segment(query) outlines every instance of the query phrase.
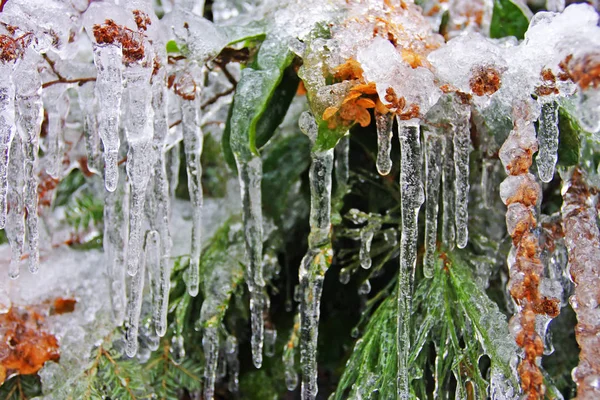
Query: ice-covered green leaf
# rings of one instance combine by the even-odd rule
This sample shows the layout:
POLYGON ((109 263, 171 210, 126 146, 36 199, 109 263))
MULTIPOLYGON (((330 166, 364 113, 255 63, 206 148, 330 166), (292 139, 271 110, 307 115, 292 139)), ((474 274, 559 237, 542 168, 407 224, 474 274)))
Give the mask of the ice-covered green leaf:
POLYGON ((523 39, 529 25, 529 19, 528 17, 521 7, 511 0, 494 0, 493 13, 490 28, 490 38, 500 38, 508 36, 514 36, 518 39, 523 39))
POLYGON ((560 107, 559 110, 559 137, 558 160, 558 165, 565 167, 575 165, 579 162, 581 141, 580 136, 584 131, 577 122, 564 108, 560 107))

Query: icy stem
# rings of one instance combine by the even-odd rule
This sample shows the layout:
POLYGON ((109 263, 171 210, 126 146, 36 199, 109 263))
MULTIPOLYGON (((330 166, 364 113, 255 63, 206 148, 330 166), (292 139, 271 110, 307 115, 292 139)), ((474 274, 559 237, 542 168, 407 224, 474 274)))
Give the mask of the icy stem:
POLYGON ((209 400, 213 400, 218 361, 219 349, 219 340, 217 327, 209 326, 204 329, 204 334, 202 339, 203 349, 205 355, 204 378, 205 379, 204 386, 204 399, 209 400))
MULTIPOLYGON (((331 195, 334 149, 323 150, 313 149, 311 156, 312 163, 309 172, 309 182, 311 195, 309 248, 301 263, 299 272, 301 296, 300 313, 300 354, 302 369, 302 385, 301 392, 303 400, 315 399, 318 391, 317 380, 317 348, 318 328, 320 313, 320 301, 325 273, 330 265, 333 254, 330 238, 331 220, 331 195)), ((300 119, 300 127, 313 143, 317 135, 317 128, 315 120, 306 112, 300 119)))
POLYGON ((438 162, 439 158, 442 153, 442 136, 437 133, 424 132, 425 158, 425 191, 426 195, 425 214, 425 252, 423 266, 423 272, 426 277, 432 277, 434 273, 435 255, 437 241, 439 201, 440 189, 440 183, 442 171, 442 165, 438 162))
POLYGON ((539 125, 537 133, 538 145, 539 148, 536 160, 538 174, 542 182, 549 182, 553 179, 555 167, 558 159, 559 130, 558 127, 558 104, 554 101, 543 101, 541 105, 541 114, 539 120, 539 125))
POLYGON ((191 202, 193 206, 192 213, 192 240, 190 258, 190 262, 186 284, 187 284, 188 293, 192 296, 197 296, 199 288, 199 267, 201 247, 202 206, 203 202, 203 198, 201 178, 202 174, 201 157, 203 146, 203 134, 200 128, 200 118, 199 114, 200 110, 199 95, 196 95, 194 100, 181 100, 182 125, 184 149, 186 160, 186 167, 188 179, 188 188, 191 202))
POLYGON ((401 204, 401 238, 398 295, 398 329, 397 333, 398 349, 398 370, 397 381, 398 399, 409 399, 409 392, 408 359, 410 347, 410 318, 412 298, 412 289, 417 256, 418 227, 417 223, 418 213, 424 197, 420 176, 421 166, 421 151, 419 125, 420 121, 416 119, 405 121, 398 119, 398 131, 401 153, 400 176, 401 204))
POLYGON ((455 123, 453 140, 455 173, 455 217, 456 243, 459 248, 463 248, 467 245, 468 239, 468 198, 470 186, 469 183, 469 155, 471 151, 470 128, 470 110, 467 108, 460 112, 455 123))
POLYGON ((239 175, 242 204, 242 209, 247 265, 247 282, 251 297, 250 301, 252 332, 251 342, 254 365, 258 368, 262 365, 262 351, 264 335, 263 305, 264 299, 263 290, 265 285, 262 270, 262 257, 263 234, 261 197, 262 163, 260 157, 254 156, 248 161, 243 161, 236 157, 236 161, 239 175))
POLYGON ((372 264, 372 260, 370 254, 371 244, 373 239, 374 233, 373 229, 367 226, 360 230, 360 243, 359 258, 362 269, 370 269, 372 264))
POLYGON ((393 126, 393 115, 389 114, 382 114, 376 111, 375 110, 375 115, 377 131, 378 151, 376 164, 378 172, 382 175, 388 175, 392 167, 392 162, 390 157, 391 149, 391 141, 393 134, 392 130, 393 126))
POLYGON ((105 185, 107 190, 112 192, 117 188, 118 178, 119 126, 123 88, 122 69, 122 49, 117 45, 94 45, 94 61, 98 72, 95 90, 98 103, 98 131, 104 147, 105 173, 105 185))
POLYGON ((335 173, 337 186, 336 193, 336 197, 342 197, 348 192, 349 170, 349 150, 350 145, 349 140, 349 135, 347 134, 341 138, 338 144, 335 148, 335 173))
POLYGON ((7 205, 8 175, 9 154, 12 141, 16 131, 15 118, 15 106, 14 102, 15 90, 12 74, 13 66, 10 64, 0 64, 0 229, 4 229, 6 223, 7 205))

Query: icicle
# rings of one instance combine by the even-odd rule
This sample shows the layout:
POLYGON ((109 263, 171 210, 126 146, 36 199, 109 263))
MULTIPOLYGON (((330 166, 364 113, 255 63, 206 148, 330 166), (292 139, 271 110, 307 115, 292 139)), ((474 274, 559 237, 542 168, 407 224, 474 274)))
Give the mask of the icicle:
POLYGON ((105 167, 105 186, 108 191, 116 191, 118 180, 118 156, 120 143, 119 136, 119 124, 121 112, 121 103, 123 91, 122 64, 122 47, 113 44, 102 45, 94 44, 94 60, 97 70, 97 79, 95 87, 96 98, 98 102, 98 132, 103 144, 105 167))
POLYGON ((409 398, 408 358, 410 347, 410 318, 412 298, 412 289, 416 264, 418 231, 417 221, 419 209, 424 199, 420 175, 421 168, 420 161, 421 157, 419 125, 420 121, 416 119, 405 121, 398 118, 398 130, 401 153, 400 178, 402 224, 401 231, 400 258, 398 296, 398 330, 397 334, 398 348, 398 368, 397 383, 398 397, 403 400, 409 398))
POLYGON ((147 187, 155 161, 152 149, 153 127, 152 89, 150 83, 152 69, 150 63, 141 64, 133 63, 124 68, 123 77, 126 83, 125 112, 124 124, 129 148, 127 156, 127 165, 126 169, 131 187, 131 203, 129 217, 129 239, 127 249, 127 273, 132 276, 138 272, 143 242, 143 236, 142 232, 144 219, 144 207, 147 187))
MULTIPOLYGON (((151 293, 152 311, 152 315, 154 315, 161 305, 161 274, 161 239, 158 232, 153 230, 147 234, 145 248, 145 262, 147 274, 149 278, 149 286, 151 293)), ((159 342, 157 333, 155 327, 150 324, 147 335, 150 337, 155 338, 156 343, 159 342)))
POLYGON ((10 147, 16 130, 15 121, 15 106, 14 102, 15 92, 15 88, 12 75, 13 65, 9 63, 5 64, 0 64, 0 229, 4 229, 6 224, 7 210, 8 172, 10 147))
POLYGON ((359 258, 362 269, 370 269, 372 264, 372 260, 370 254, 371 244, 374 236, 374 232, 371 226, 367 225, 360 230, 360 243, 359 258))
POLYGON ((16 88, 16 104, 19 116, 18 121, 18 130, 23 143, 24 163, 18 168, 23 168, 25 180, 24 189, 24 205, 26 209, 26 220, 29 270, 33 273, 37 272, 39 267, 39 249, 38 206, 38 186, 37 169, 39 146, 39 138, 43 116, 43 109, 41 80, 37 70, 37 63, 39 56, 32 50, 28 50, 20 63, 20 67, 15 72, 15 78, 20 83, 16 88))
POLYGON ((83 126, 82 128, 85 139, 87 162, 88 169, 96 174, 102 172, 102 164, 100 158, 101 151, 100 144, 100 139, 98 135, 98 124, 97 115, 98 109, 96 103, 96 99, 94 95, 95 87, 95 83, 88 83, 81 85, 78 89, 79 103, 81 107, 83 115, 83 126))
POLYGON ((439 198, 440 182, 442 170, 439 159, 442 154, 442 136, 436 133, 424 132, 425 156, 425 191, 426 195, 425 218, 425 252, 423 266, 423 272, 426 277, 430 278, 434 275, 435 255, 437 240, 437 226, 439 206, 439 198))
POLYGON ((275 348, 277 337, 277 331, 274 329, 265 329, 265 334, 264 332, 265 337, 264 341, 265 355, 269 357, 271 357, 275 355, 275 348))
POLYGON ((467 245, 468 239, 468 197, 470 188, 469 181, 469 155, 471 151, 470 128, 470 109, 463 106, 454 127, 453 145, 454 151, 455 179, 455 217, 456 243, 459 248, 463 248, 467 245))
POLYGON ((229 335, 226 340, 225 345, 225 351, 226 355, 227 363, 229 367, 229 377, 228 390, 232 393, 236 393, 239 388, 239 372, 238 345, 237 340, 234 335, 229 335))
POLYGON ((10 150, 10 157, 9 168, 11 172, 8 176, 8 185, 7 202, 8 206, 7 219, 7 223, 5 230, 12 254, 9 269, 9 276, 14 279, 18 277, 21 260, 23 254, 25 237, 24 212, 24 203, 22 193, 22 189, 24 184, 23 163, 23 155, 20 137, 17 135, 13 140, 10 150))
POLYGON ((331 262, 333 254, 330 241, 331 209, 331 196, 332 174, 334 153, 333 149, 325 150, 315 150, 314 145, 317 135, 317 127, 314 119, 309 113, 303 113, 300 118, 299 123, 301 129, 309 138, 313 144, 313 149, 311 153, 311 166, 309 172, 309 181, 311 196, 309 248, 301 263, 299 273, 302 296, 300 307, 301 317, 300 332, 302 375, 302 398, 306 400, 315 398, 318 390, 317 383, 317 346, 318 328, 320 313, 320 302, 324 276, 331 262))
POLYGON ((63 155, 64 153, 62 136, 65 128, 66 120, 70 104, 69 98, 64 85, 55 85, 44 93, 47 93, 46 110, 48 114, 47 150, 49 159, 46 168, 47 173, 55 178, 61 178, 63 155))
POLYGON ((151 227, 159 232, 160 238, 160 266, 157 278, 158 282, 156 302, 153 312, 153 324, 157 334, 161 337, 165 335, 167 328, 168 301, 170 289, 171 262, 170 257, 172 243, 169 224, 170 218, 170 206, 169 185, 166 168, 166 161, 164 149, 165 141, 168 133, 167 112, 167 93, 165 83, 165 70, 161 68, 153 78, 152 89, 153 93, 152 102, 154 113, 154 152, 156 156, 156 162, 154 166, 153 183, 153 197, 155 204, 155 214, 149 217, 151 227))
POLYGON ((219 349, 219 340, 217 328, 212 326, 209 326, 204 329, 204 334, 202 339, 203 349, 205 355, 204 378, 205 379, 204 386, 204 399, 208 400, 212 400, 214 395, 214 391, 218 361, 219 349))
POLYGON ((555 167, 558 159, 558 144, 559 140, 558 117, 558 105, 556 101, 541 101, 541 112, 537 134, 539 149, 536 160, 539 178, 543 182, 549 182, 553 179, 555 167))
POLYGON ((379 173, 384 176, 390 173, 392 166, 392 162, 390 157, 391 149, 391 141, 393 134, 392 129, 394 120, 392 114, 382 114, 375 110, 375 116, 377 129, 378 149, 376 166, 379 173))
POLYGON ((263 313, 264 307, 263 292, 264 284, 262 269, 262 244, 263 236, 261 200, 262 163, 259 156, 253 156, 249 162, 244 162, 236 158, 239 176, 242 201, 242 211, 247 259, 247 280, 250 293, 251 323, 252 329, 251 345, 254 365, 258 368, 262 365, 262 351, 264 335, 264 328, 263 313))
POLYGON ((110 282, 110 292, 111 300, 115 322, 118 326, 122 323, 125 317, 127 297, 126 296, 125 278, 126 264, 126 246, 128 234, 128 225, 127 223, 129 216, 128 206, 129 202, 129 188, 126 184, 126 178, 122 173, 119 177, 117 190, 105 193, 104 210, 104 225, 103 246, 106 257, 107 263, 108 274, 110 282))
POLYGON ((130 358, 136 355, 138 348, 138 333, 140 316, 143 297, 143 293, 145 273, 145 257, 153 254, 152 258, 156 257, 158 242, 158 232, 154 231, 149 231, 146 236, 146 255, 142 254, 139 265, 138 273, 131 278, 130 285, 130 291, 127 311, 128 315, 128 322, 126 334, 126 353, 130 358))
POLYGON ((490 209, 493 205, 495 189, 495 183, 493 180, 495 169, 495 164, 494 160, 484 158, 482 162, 481 189, 484 205, 486 208, 490 209))
POLYGON ((338 144, 335 148, 335 171, 337 187, 335 196, 342 197, 348 192, 349 170, 349 144, 350 146, 349 134, 347 134, 341 138, 338 144))
POLYGON ((170 199, 175 199, 175 192, 179 183, 179 171, 181 159, 180 158, 180 143, 176 142, 171 148, 167 150, 165 157, 166 168, 168 181, 169 193, 170 199))
POLYGON ((455 242, 455 222, 454 218, 455 212, 454 177, 455 173, 454 158, 454 149, 451 139, 450 141, 445 135, 442 139, 443 156, 442 183, 442 196, 443 202, 442 225, 441 240, 450 250, 454 248, 455 242))
POLYGON ((191 296, 197 296, 199 288, 199 267, 201 247, 201 242, 202 208, 203 200, 201 176, 202 175, 201 156, 203 145, 203 134, 200 128, 199 115, 200 110, 199 95, 196 94, 194 100, 181 100, 182 124, 184 149, 186 158, 186 165, 188 180, 188 186, 190 198, 193 207, 192 212, 192 231, 191 235, 192 239, 190 262, 186 284, 187 284, 188 292, 191 296))

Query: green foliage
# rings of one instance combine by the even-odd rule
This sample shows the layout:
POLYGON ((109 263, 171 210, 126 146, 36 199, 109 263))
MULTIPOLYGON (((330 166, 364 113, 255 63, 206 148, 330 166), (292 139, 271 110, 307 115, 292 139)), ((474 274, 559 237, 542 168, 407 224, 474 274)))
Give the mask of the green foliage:
POLYGON ((70 199, 78 189, 86 183, 86 179, 83 173, 78 169, 73 169, 65 178, 61 180, 57 187, 56 192, 56 196, 52 206, 56 208, 60 206, 66 205, 70 199))
POLYGON ((202 364, 191 358, 186 359, 180 363, 175 362, 170 352, 170 346, 168 340, 163 340, 160 348, 152 354, 151 358, 144 366, 144 370, 149 374, 152 387, 157 398, 162 400, 178 398, 179 393, 183 390, 187 390, 188 392, 199 391, 202 387, 202 364))
POLYGON ((564 108, 560 107, 559 110, 559 132, 558 165, 566 167, 578 164, 580 155, 581 139, 579 135, 586 134, 576 121, 564 108))
POLYGON ((65 216, 67 223, 77 231, 85 230, 91 226, 97 226, 103 221, 103 215, 104 205, 103 201, 89 193, 84 192, 79 195, 71 197, 66 205, 65 216))
MULTIPOLYGON (((230 131, 229 139, 232 152, 239 158, 243 160, 249 160, 253 155, 258 155, 257 140, 257 127, 261 118, 270 105, 276 90, 283 78, 285 69, 292 63, 293 56, 287 44, 275 38, 267 37, 261 45, 254 62, 242 71, 242 76, 237 86, 232 105, 231 118, 229 119, 230 131)), ((261 142, 266 142, 274 132, 273 124, 266 122, 265 127, 273 128, 273 130, 261 134, 261 142)), ((224 134, 224 138, 226 141, 228 136, 224 134)))
POLYGON ((511 0, 494 0, 493 13, 490 28, 490 38, 500 38, 508 36, 514 36, 518 39, 523 39, 528 28, 529 23, 529 19, 521 8, 511 0))
POLYGON ((39 377, 36 375, 17 375, 0 384, 0 399, 5 400, 26 400, 41 395, 41 385, 39 377))

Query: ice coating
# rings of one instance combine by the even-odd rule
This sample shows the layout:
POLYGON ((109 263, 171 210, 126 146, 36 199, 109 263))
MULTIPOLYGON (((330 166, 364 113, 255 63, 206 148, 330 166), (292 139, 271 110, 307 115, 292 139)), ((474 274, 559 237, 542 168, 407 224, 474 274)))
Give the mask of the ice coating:
POLYGON ((442 151, 442 136, 435 132, 424 132, 425 186, 425 194, 426 198, 425 207, 425 252, 423 264, 423 272, 426 277, 432 277, 434 272, 435 258, 435 252, 437 244, 438 226, 439 199, 442 170, 441 165, 436 162, 436 158, 442 151))
POLYGON ((9 156, 11 144, 16 131, 15 118, 15 106, 14 101, 15 87, 12 76, 13 65, 8 63, 0 63, 0 76, 3 76, 0 80, 0 228, 4 228, 6 223, 8 180, 9 156))

